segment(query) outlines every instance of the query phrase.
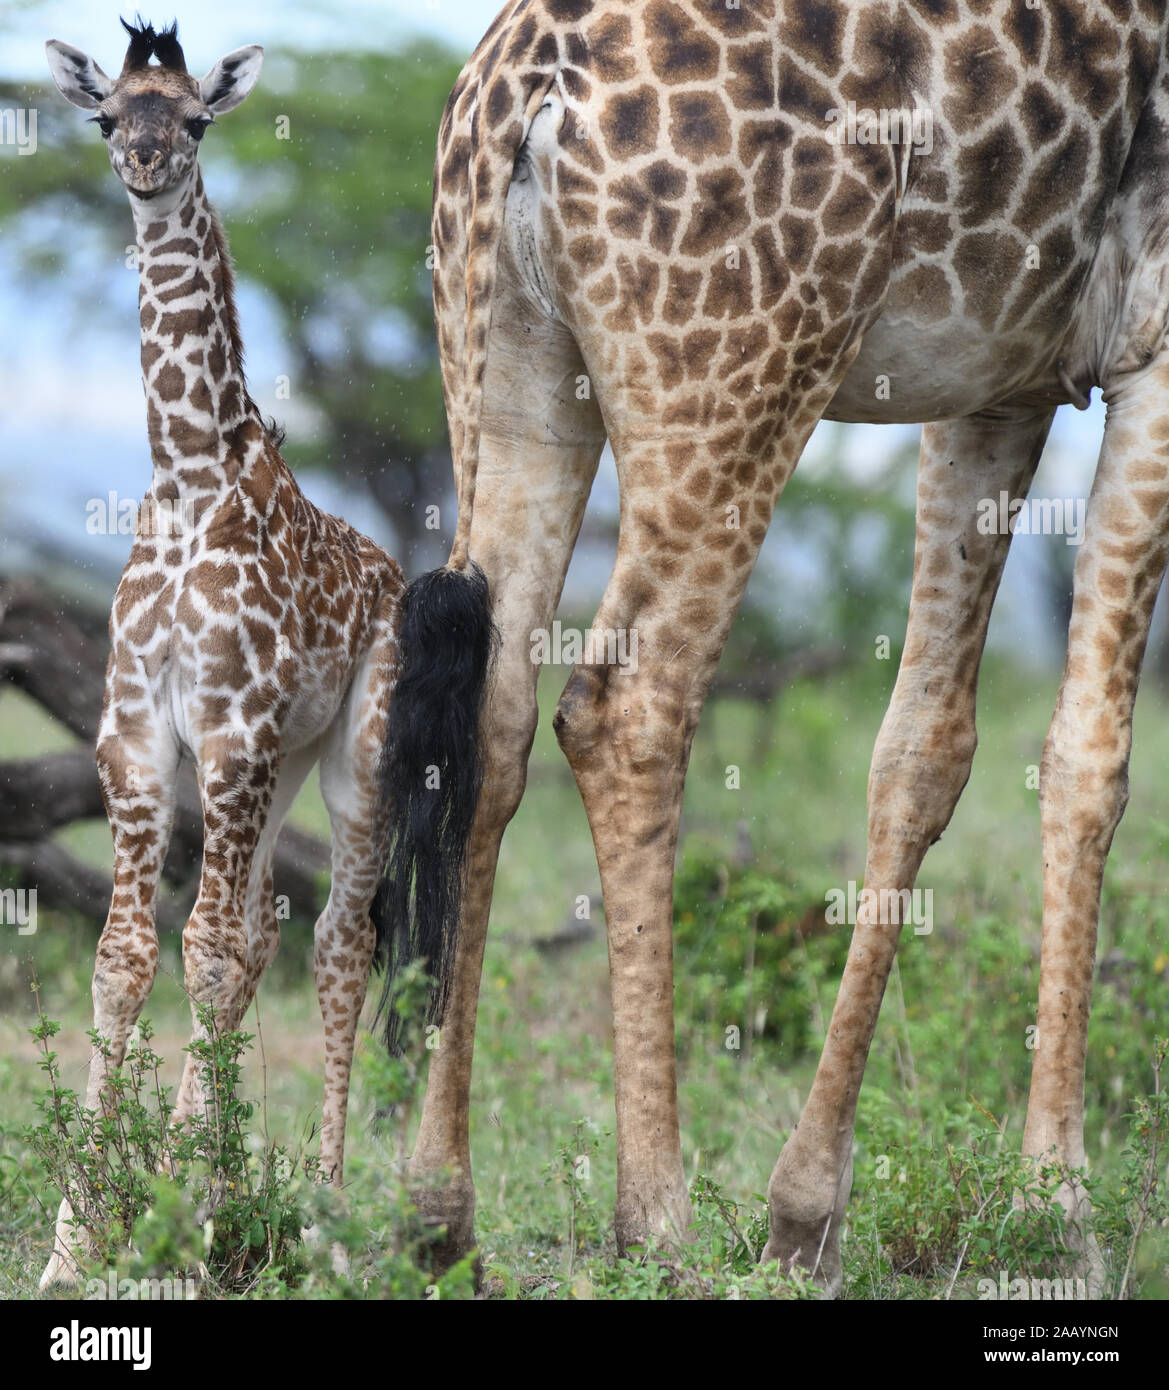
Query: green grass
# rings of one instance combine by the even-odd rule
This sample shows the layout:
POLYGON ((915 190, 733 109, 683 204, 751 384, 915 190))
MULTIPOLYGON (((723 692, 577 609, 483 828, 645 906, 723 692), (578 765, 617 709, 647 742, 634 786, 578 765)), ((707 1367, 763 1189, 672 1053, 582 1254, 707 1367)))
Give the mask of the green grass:
MULTIPOLYGON (((580 799, 551 733, 556 673, 546 683, 527 796, 503 844, 483 985, 471 1122, 478 1228, 489 1292, 501 1297, 798 1296, 750 1272, 763 1230, 761 1195, 784 1138, 799 1115, 836 988, 842 939, 828 933, 798 945, 790 924, 832 887, 863 876, 867 764, 894 675, 892 662, 787 691, 768 715, 727 700, 707 710, 693 753, 684 811, 678 926, 680 1095, 685 1165, 698 1197, 698 1238, 671 1264, 616 1261, 610 1229, 616 1181, 607 970, 597 871, 580 799), (544 953, 533 944, 570 920, 579 894, 591 899, 594 938, 568 950, 544 953), (723 1030, 750 1006, 751 1046, 729 1053, 723 1030), (749 942, 755 933, 756 979, 748 1002, 742 989, 749 942), (710 898, 708 879, 722 862, 726 900, 710 898), (731 864, 745 832, 754 863, 744 871, 731 864), (726 788, 727 765, 740 767, 739 789, 726 788)), ((860 1101, 854 1188, 844 1249, 846 1297, 915 1298, 945 1295, 961 1254, 953 1297, 973 1297, 976 1277, 1001 1261, 1051 1258, 1050 1240, 1010 1210, 1030 1067, 1026 1027, 1035 1020, 1041 895, 1037 792, 1026 787, 1028 765, 1037 764, 1057 685, 988 662, 980 697, 980 749, 971 781, 945 838, 929 852, 919 884, 934 891, 934 933, 904 936, 860 1101)), ((1150 678, 1137 706, 1130 806, 1115 840, 1106 883, 1088 1071, 1087 1133, 1110 1268, 1116 1276, 1128 1256, 1138 1159, 1126 1154, 1130 1113, 1151 1088, 1154 1040, 1169 1018, 1169 827, 1156 772, 1169 761, 1169 707, 1150 678)), ((29 1297, 47 1252, 56 1201, 14 1131, 33 1118, 44 1083, 28 1028, 35 1020, 28 979, 35 963, 47 1016, 63 1023, 57 1041, 65 1084, 84 1088, 93 935, 43 911, 36 937, 6 937, 0 961, 6 1137, 0 1159, 0 1295, 29 1297)), ((247 1029, 261 1034, 245 1065, 244 1095, 262 1104, 271 1142, 302 1148, 319 1116, 322 1052, 306 925, 292 923, 247 1029)), ((369 1039, 357 1066, 348 1141, 351 1211, 367 1244, 392 1229, 404 1206, 394 1167, 417 1126, 419 1085, 386 1130, 370 1126, 372 1111, 402 1079, 369 1039)), ((177 938, 167 937, 148 1013, 169 1084, 176 1082, 189 1029, 177 938)), ((62 746, 61 736, 27 700, 0 693, 0 757, 62 746)), ((1150 1222, 1135 1263, 1139 1295, 1167 1296, 1165 1233, 1150 1222)), ((104 824, 73 826, 65 837, 76 852, 105 865, 111 852, 104 824)), ((322 834, 327 824, 314 782, 295 804, 293 820, 322 834)), ((309 1296, 376 1294, 316 1274, 299 1290, 309 1296)), ((409 1289, 389 1273, 382 1292, 409 1289)))

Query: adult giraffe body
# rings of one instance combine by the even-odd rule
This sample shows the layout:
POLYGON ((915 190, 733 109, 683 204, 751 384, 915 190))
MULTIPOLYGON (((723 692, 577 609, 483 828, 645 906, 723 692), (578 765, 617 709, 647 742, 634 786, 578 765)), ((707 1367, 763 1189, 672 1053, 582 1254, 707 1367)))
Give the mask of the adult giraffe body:
MULTIPOLYGON (((617 1234, 622 1247, 689 1220, 675 1094, 671 945, 672 876, 684 775, 698 714, 776 501, 817 420, 923 421, 914 576, 905 653, 871 766, 866 886, 910 889, 927 848, 944 830, 971 769, 977 668, 1010 537, 978 529, 978 500, 1026 494, 1056 406, 1102 387, 1110 410, 1076 573, 1067 665, 1042 763, 1044 922, 1036 1054, 1024 1149, 1081 1165, 1085 1042, 1102 868, 1125 801, 1132 707, 1153 604, 1165 563, 1169 514, 1169 201, 1169 136, 1164 4, 995 1, 648 0, 515 0, 504 9, 460 76, 442 121, 436 169, 434 299, 461 506, 451 567, 476 559, 488 575, 503 648, 484 726, 486 777, 472 842, 455 982, 441 1049, 435 1054, 412 1171, 425 1211, 448 1224, 452 1255, 475 1242, 467 1122, 476 1001, 498 843, 521 797, 537 713, 530 635, 551 622, 605 436, 613 443, 621 489, 619 551, 595 626, 638 631, 638 670, 579 665, 562 695, 554 725, 584 799, 601 871, 612 973, 618 1153, 617 1234), (932 138, 852 145, 832 137, 848 110, 926 111, 932 138)), ((770 1180, 771 1257, 815 1267, 829 1288, 839 1284, 838 1226, 848 1197, 855 1101, 900 928, 869 921, 862 909, 812 1094, 770 1180)), ((1064 1201, 1078 1222, 1086 1213, 1070 1187, 1064 1201)))

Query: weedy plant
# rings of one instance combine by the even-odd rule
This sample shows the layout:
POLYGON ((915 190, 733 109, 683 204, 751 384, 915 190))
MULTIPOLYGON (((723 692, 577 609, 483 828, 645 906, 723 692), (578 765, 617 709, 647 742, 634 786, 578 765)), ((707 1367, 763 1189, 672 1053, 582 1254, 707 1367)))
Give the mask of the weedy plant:
MULTIPOLYGON (((75 1228, 93 1266, 160 1266, 169 1274, 195 1280, 206 1293, 224 1296, 249 1292, 266 1271, 277 1269, 294 1282, 305 1266, 297 1255, 308 1214, 315 1160, 266 1143, 255 1145, 249 1128, 255 1107, 237 1094, 242 1062, 254 1035, 217 1029, 211 1009, 199 1011, 202 1035, 190 1047, 209 1103, 180 1128, 170 1126, 171 1090, 160 1082, 161 1057, 153 1050, 150 1022, 140 1021, 123 1065, 111 1069, 105 1103, 95 1112, 84 1107, 77 1093, 62 1083, 58 1057, 50 1045, 60 1026, 44 1017, 38 1000, 38 1023, 30 1030, 39 1047, 49 1090, 39 1103, 41 1122, 26 1128, 23 1137, 53 1184, 73 1207, 75 1228)), ((108 1044, 91 1029, 91 1045, 108 1057, 108 1044)))
POLYGON ((553 1160, 544 1169, 545 1182, 560 1185, 566 1190, 568 1198, 567 1277, 572 1278, 578 1253, 587 1243, 597 1243, 602 1239, 607 1220, 601 1216, 598 1203, 590 1187, 591 1166, 597 1154, 602 1137, 593 1123, 586 1117, 574 1122, 571 1141, 558 1149, 553 1160))
POLYGON ((689 1188, 694 1221, 685 1238, 665 1239, 648 1249, 631 1248, 624 1259, 616 1259, 607 1213, 602 1213, 590 1185, 590 1164, 606 1137, 591 1121, 582 1118, 573 1125, 571 1138, 544 1168, 545 1182, 563 1187, 568 1195, 568 1251, 562 1275, 538 1277, 523 1288, 496 1266, 494 1272, 507 1293, 535 1299, 703 1300, 819 1298, 821 1292, 800 1274, 785 1277, 775 1264, 760 1267, 758 1260, 767 1239, 768 1218, 765 1197, 756 1194, 749 1203, 736 1203, 712 1178, 699 1174, 689 1188))
MULTIPOLYGON (((162 1059, 153 1049, 150 1022, 141 1020, 122 1066, 111 1070, 106 1101, 98 1112, 87 1110, 76 1092, 63 1085, 57 1055, 50 1045, 60 1026, 44 1017, 37 997, 36 1039, 49 1089, 39 1100, 40 1122, 23 1129, 21 1138, 56 1189, 69 1199, 86 1254, 87 1275, 179 1280, 203 1297, 374 1299, 468 1298, 474 1296, 474 1260, 467 1258, 435 1280, 428 1271, 427 1248, 440 1233, 425 1229, 385 1154, 351 1155, 344 1199, 320 1180, 318 1160, 307 1152, 311 1131, 294 1151, 269 1142, 265 1096, 256 1132, 256 1105, 239 1097, 241 1070, 255 1035, 217 1029, 211 1011, 199 1011, 202 1036, 188 1048, 200 1072, 209 1105, 177 1129, 170 1124, 173 1097, 160 1078, 162 1059)), ((418 1090, 426 978, 414 972, 400 982, 395 997, 404 1020, 402 1056, 367 1066, 379 1115, 407 1115, 418 1090)), ((93 1047, 103 1049, 103 1041, 91 1031, 93 1047)))
POLYGON ((626 1260, 608 1263, 590 1271, 599 1296, 624 1299, 668 1299, 698 1301, 819 1299, 821 1291, 799 1272, 786 1276, 774 1262, 763 1266, 757 1262, 768 1237, 768 1217, 765 1197, 756 1193, 749 1202, 737 1203, 710 1177, 699 1174, 689 1186, 694 1221, 686 1239, 675 1240, 626 1260))
POLYGON ((848 951, 849 933, 825 924, 825 887, 802 878, 793 882, 787 873, 731 865, 716 854, 695 852, 685 854, 676 874, 674 906, 674 951, 678 963, 675 996, 679 1053, 685 1058, 696 1039, 706 1038, 730 1021, 739 1020, 743 1035, 737 1053, 750 1063, 753 1040, 775 1045, 788 1063, 815 1048, 823 1032, 819 998, 840 974, 848 951))
POLYGON ((1166 1180, 1169 1157, 1169 1094, 1161 1079, 1169 1049, 1169 1038, 1156 1039, 1152 1059, 1153 1091, 1145 1097, 1136 1099, 1135 1110, 1128 1116, 1129 1130, 1123 1154, 1120 1180, 1095 1195, 1097 1232, 1113 1254, 1115 1298, 1169 1298, 1169 1184, 1166 1180))

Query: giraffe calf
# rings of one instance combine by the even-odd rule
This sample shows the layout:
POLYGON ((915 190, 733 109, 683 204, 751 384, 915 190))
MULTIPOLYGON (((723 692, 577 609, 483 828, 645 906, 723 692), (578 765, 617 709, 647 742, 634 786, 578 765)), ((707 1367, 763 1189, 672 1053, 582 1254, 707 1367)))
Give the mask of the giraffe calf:
MULTIPOLYGON (((307 773, 317 764, 332 831, 332 887, 315 929, 314 971, 326 1038, 321 1172, 340 1186, 350 1072, 357 1025, 376 951, 387 966, 386 999, 395 973, 410 957, 425 958, 434 977, 431 1016, 440 1018, 452 962, 464 852, 480 784, 475 721, 492 647, 485 581, 473 566, 439 571, 407 589, 398 564, 373 542, 304 498, 248 392, 226 237, 204 193, 197 152, 207 127, 246 98, 259 76, 263 50, 251 46, 228 54, 199 81, 188 74, 176 31, 123 23, 131 40, 116 81, 85 54, 55 40, 46 46, 53 78, 71 103, 93 111, 113 168, 129 195, 137 238, 142 372, 154 475, 110 618, 111 651, 96 756, 115 849, 114 888, 93 977, 95 1028, 107 1046, 91 1062, 86 1105, 98 1109, 158 969, 155 897, 172 826, 177 770, 184 755, 195 763, 204 819, 204 852, 197 898, 183 934, 184 976, 193 1009, 211 1005, 218 1028, 238 1026, 278 945, 272 859, 278 831, 307 773)), ((42 1285, 78 1278, 81 1256, 72 1209, 64 1200, 42 1285)), ((173 1117, 180 1124, 203 1103, 197 1066, 188 1056, 173 1117)))

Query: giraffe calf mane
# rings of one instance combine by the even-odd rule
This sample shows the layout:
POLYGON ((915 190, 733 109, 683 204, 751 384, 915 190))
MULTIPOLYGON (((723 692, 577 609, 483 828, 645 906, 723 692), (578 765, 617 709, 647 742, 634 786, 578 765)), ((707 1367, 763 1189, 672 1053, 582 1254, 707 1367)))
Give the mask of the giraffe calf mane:
MULTIPOLYGON (((235 296, 235 272, 225 232, 217 213, 211 208, 211 228, 221 269, 224 311, 233 365, 245 387, 246 401, 256 416, 262 419, 258 408, 246 387, 244 364, 245 355, 235 296)), ((273 417, 262 421, 269 442, 279 451, 287 434, 273 417)))
POLYGON ((172 21, 171 25, 159 31, 154 42, 154 55, 162 66, 184 73, 187 72, 184 53, 178 40, 177 21, 172 21))
POLYGON ((184 53, 178 39, 178 29, 177 20, 172 21, 170 25, 156 31, 152 23, 143 21, 138 14, 133 24, 123 19, 119 20, 130 39, 123 66, 123 74, 147 66, 152 56, 157 58, 161 66, 183 73, 187 72, 184 53))

